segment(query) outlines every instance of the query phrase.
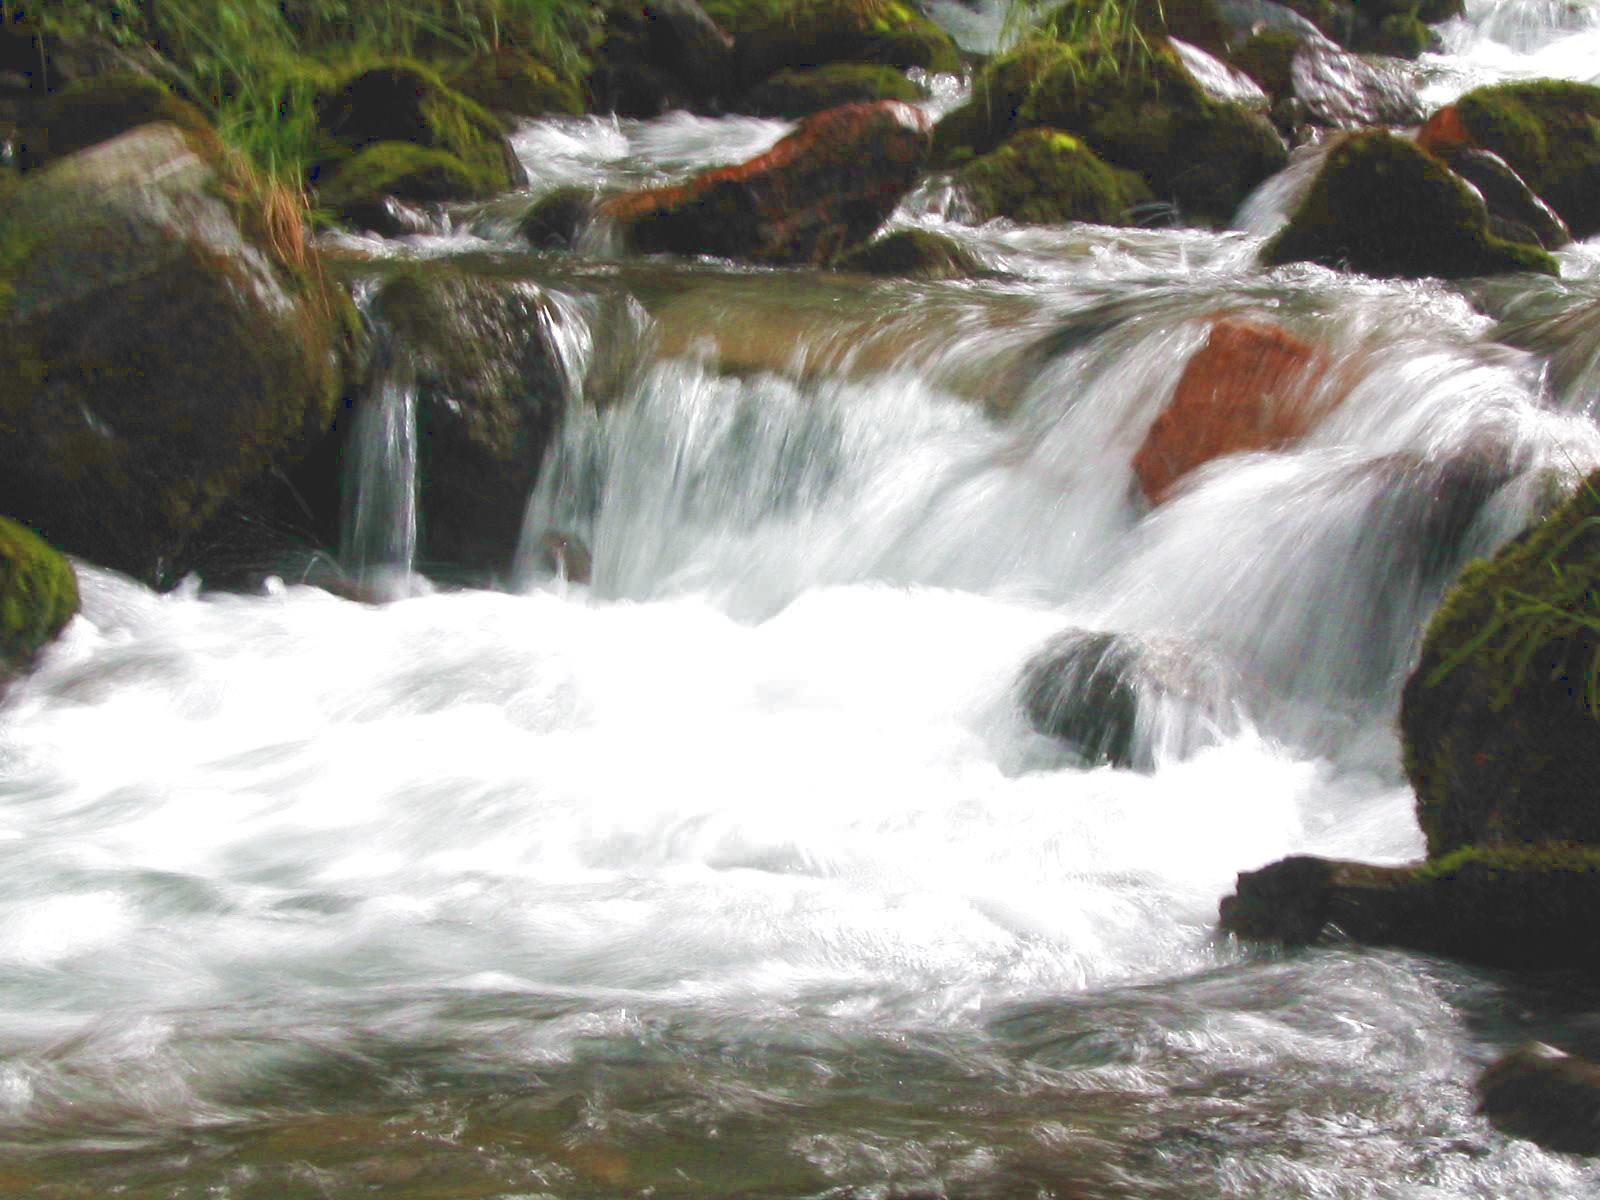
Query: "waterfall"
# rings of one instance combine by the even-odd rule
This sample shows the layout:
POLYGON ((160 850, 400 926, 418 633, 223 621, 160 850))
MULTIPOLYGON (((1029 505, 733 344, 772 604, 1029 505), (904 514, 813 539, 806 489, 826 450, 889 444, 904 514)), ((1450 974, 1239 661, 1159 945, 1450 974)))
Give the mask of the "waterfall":
POLYGON ((362 586, 403 595, 410 587, 418 537, 418 478, 417 389, 412 364, 390 351, 374 374, 364 401, 355 411, 349 445, 341 561, 362 586))

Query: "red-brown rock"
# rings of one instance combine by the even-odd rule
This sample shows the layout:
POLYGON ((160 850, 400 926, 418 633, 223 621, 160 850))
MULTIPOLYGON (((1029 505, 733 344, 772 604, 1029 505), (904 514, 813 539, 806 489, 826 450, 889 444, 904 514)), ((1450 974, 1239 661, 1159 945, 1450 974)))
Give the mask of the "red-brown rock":
POLYGON ((1466 128, 1455 106, 1447 105, 1434 112, 1418 131, 1416 142, 1419 147, 1437 155, 1447 157, 1453 152, 1473 145, 1471 134, 1466 128))
POLYGON ((1279 448, 1301 437, 1328 407, 1318 386, 1330 367, 1323 351, 1273 325, 1227 316, 1214 322, 1207 342, 1187 364, 1168 407, 1158 417, 1133 461, 1144 494, 1156 505, 1166 499, 1177 482, 1196 467, 1226 454, 1279 448))
POLYGON ((919 108, 896 101, 844 105, 812 116, 767 152, 742 164, 709 170, 684 184, 627 193, 603 204, 600 213, 618 223, 630 248, 640 251, 714 255, 772 264, 824 264, 872 235, 913 185, 931 149, 931 122, 919 108))

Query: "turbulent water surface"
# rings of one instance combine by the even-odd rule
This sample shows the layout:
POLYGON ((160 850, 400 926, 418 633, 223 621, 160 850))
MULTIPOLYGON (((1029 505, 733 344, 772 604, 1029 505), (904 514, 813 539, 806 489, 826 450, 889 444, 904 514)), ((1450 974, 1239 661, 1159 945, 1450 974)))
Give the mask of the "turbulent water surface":
MULTIPOLYGON (((345 566, 402 599, 357 605, 287 576, 251 596, 206 592, 197 579, 165 596, 84 566, 84 613, 0 714, 0 1195, 187 1196, 1509 1197, 1600 1196, 1600 1169, 1497 1136, 1473 1111, 1475 1073, 1529 1034, 1600 1044, 1595 998, 1568 980, 1519 980, 1405 954, 1333 948, 1285 957, 1242 948, 1215 933, 1216 906, 1238 872, 1298 850, 1397 862, 1421 852, 1393 719, 1421 626, 1459 564, 1511 536, 1561 481, 1600 462, 1594 372, 1563 377, 1497 339, 1496 315, 1554 311, 1600 298, 1600 243, 1562 251, 1565 282, 1379 283, 1307 267, 1262 274, 1252 258, 1293 187, 1269 184, 1230 233, 958 225, 937 182, 895 218, 948 231, 1003 275, 981 283, 924 284, 538 253, 517 243, 509 202, 458 214, 438 234, 360 246, 514 276, 544 296, 570 412, 528 504, 517 568, 492 587, 430 585, 418 548, 414 382, 397 369, 370 396, 349 467, 345 566), (1342 400, 1292 451, 1236 456, 1207 465, 1154 510, 1139 495, 1132 458, 1217 313, 1273 320, 1325 347, 1342 400), (1137 732, 1141 770, 1089 766, 1027 726, 1016 681, 1038 651, 1067 629, 1111 632, 1208 673, 1206 696, 1148 694, 1137 732), (593 551, 591 581, 551 569, 552 535, 593 551)), ((672 115, 653 122, 555 121, 519 132, 534 188, 660 180, 760 151, 788 125, 672 115)), ((1500 0, 1475 6, 1420 68, 1436 94, 1506 75, 1592 76, 1599 25, 1584 5, 1500 0)))

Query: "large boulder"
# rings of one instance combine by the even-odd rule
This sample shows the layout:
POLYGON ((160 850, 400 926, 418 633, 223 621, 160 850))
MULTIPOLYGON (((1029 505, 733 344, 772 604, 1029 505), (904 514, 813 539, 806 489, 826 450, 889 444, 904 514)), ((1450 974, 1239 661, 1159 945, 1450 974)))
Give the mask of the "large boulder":
POLYGON ((589 88, 600 109, 626 116, 649 117, 676 107, 707 108, 741 90, 732 37, 693 0, 618 0, 605 6, 602 36, 594 52, 589 88))
POLYGON ((1402 72, 1387 64, 1355 57, 1320 38, 1268 30, 1253 37, 1234 55, 1234 63, 1256 80, 1294 121, 1327 128, 1356 129, 1377 126, 1409 126, 1422 121, 1424 113, 1412 84, 1402 72))
POLYGON ((1492 232, 1508 240, 1539 246, 1547 250, 1557 249, 1573 241, 1571 233, 1563 219, 1540 199, 1502 158, 1491 151, 1470 148, 1458 151, 1445 158, 1451 169, 1473 186, 1483 198, 1489 211, 1492 232))
POLYGON ((449 88, 433 70, 411 61, 396 60, 362 68, 335 79, 319 97, 316 107, 320 137, 332 151, 311 169, 320 204, 351 218, 381 206, 385 196, 421 201, 482 199, 510 189, 527 179, 510 146, 503 124, 478 104, 449 88))
POLYGON ((1231 673, 1199 646, 1172 640, 1074 629, 1057 636, 1026 663, 1018 684, 1020 702, 1032 728, 1060 742, 1087 766, 1108 765, 1149 771, 1165 756, 1184 756, 1216 741, 1220 735, 1236 731, 1238 687, 1231 673))
POLYGON ((628 246, 639 251, 713 255, 773 264, 824 264, 870 237, 914 184, 930 149, 930 124, 923 111, 897 101, 842 106, 809 118, 767 152, 742 164, 710 170, 685 183, 629 193, 604 202, 600 214, 617 223, 628 246))
POLYGON ((1262 250, 1267 266, 1306 261, 1381 277, 1417 278, 1430 276, 1456 278, 1520 270, 1558 275, 1557 265, 1545 251, 1497 237, 1490 230, 1488 210, 1479 194, 1434 157, 1408 140, 1382 131, 1350 135, 1330 152, 1309 191, 1287 224, 1262 250))
POLYGON ((1152 426, 1132 463, 1142 490, 1152 504, 1160 504, 1190 471, 1222 455, 1282 448, 1304 435, 1338 399, 1323 387, 1331 363, 1325 351, 1273 324, 1228 316, 1212 323, 1206 342, 1187 363, 1171 399, 1152 426))
POLYGON ((348 330, 348 301, 327 283, 303 236, 295 207, 265 192, 209 143, 170 123, 147 124, 23 176, 0 205, 0 459, 0 506, 73 554, 155 581, 168 577, 195 531, 248 481, 296 455, 303 443, 327 425, 341 383, 336 351, 348 330))
POLYGON ((67 560, 29 529, 0 516, 0 692, 9 677, 27 667, 39 650, 59 633, 78 610, 79 598, 75 573, 67 560))
POLYGON ((400 379, 415 389, 421 528, 418 551, 424 562, 491 572, 508 569, 516 548, 528 496, 565 409, 568 383, 548 331, 559 319, 548 296, 533 283, 473 276, 436 264, 422 264, 400 271, 381 285, 372 311, 386 341, 361 404, 375 403, 385 381, 400 379))
POLYGON ((1424 864, 1381 866, 1297 855, 1239 875, 1235 892, 1220 903, 1221 928, 1242 938, 1301 946, 1345 939, 1363 944, 1396 947, 1502 968, 1600 972, 1600 929, 1591 918, 1600 900, 1600 850, 1551 843, 1542 846, 1473 848, 1424 864))
POLYGON ((897 0, 761 0, 705 0, 705 12, 734 39, 737 78, 743 90, 753 87, 779 71, 846 62, 872 63, 904 69, 917 68, 939 73, 960 73, 961 54, 948 34, 913 5, 897 0))
POLYGON ((1600 811, 1593 784, 1600 775, 1600 707, 1595 689, 1600 657, 1600 612, 1594 607, 1600 566, 1600 476, 1592 476, 1560 508, 1489 558, 1469 564, 1427 627, 1419 664, 1404 688, 1400 717, 1406 771, 1417 795, 1419 821, 1433 857, 1465 847, 1559 841, 1600 844, 1600 811))
POLYGON ((1516 1048, 1483 1072, 1478 1081, 1479 1111, 1502 1133, 1537 1143, 1552 1151, 1593 1156, 1600 1155, 1600 1064, 1564 1052, 1543 1042, 1528 1042, 1516 1048))
POLYGON ((1028 224, 1056 224, 1081 221, 1112 225, 1131 224, 1135 208, 1153 198, 1142 176, 1108 165, 1078 139, 1057 130, 1038 128, 1014 135, 995 150, 968 163, 955 178, 973 216, 980 221, 1001 217, 1028 224))
POLYGON ((210 122, 192 105, 174 95, 165 85, 149 75, 132 72, 115 72, 76 82, 53 94, 17 132, 17 161, 23 169, 32 169, 103 142, 143 124, 168 123, 182 128, 192 141, 204 145, 213 156, 221 152, 210 122))
POLYGON ((582 114, 586 105, 579 88, 527 53, 504 47, 496 52, 481 55, 451 73, 448 84, 452 89, 488 110, 523 117, 582 114))
POLYGON ((897 68, 873 64, 839 63, 820 67, 780 71, 755 88, 731 106, 736 111, 762 116, 797 118, 850 103, 892 100, 915 102, 926 98, 927 91, 897 68))
POLYGON ((1456 101, 1448 115, 1439 113, 1429 120, 1434 145, 1446 139, 1496 153, 1507 162, 1526 183, 1566 221, 1574 235, 1582 239, 1600 230, 1600 87, 1563 81, 1544 80, 1496 85, 1472 90, 1456 101))

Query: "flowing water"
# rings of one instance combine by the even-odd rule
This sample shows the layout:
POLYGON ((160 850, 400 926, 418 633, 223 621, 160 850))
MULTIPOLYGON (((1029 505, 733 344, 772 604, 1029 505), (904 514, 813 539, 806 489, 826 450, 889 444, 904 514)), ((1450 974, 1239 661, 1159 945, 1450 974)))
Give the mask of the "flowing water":
MULTIPOLYGON (((1515 978, 1407 954, 1335 947, 1282 956, 1217 935, 1216 908, 1237 872, 1299 850, 1398 863, 1421 853, 1394 732, 1397 697, 1427 616, 1459 564, 1514 534, 1562 480, 1600 463, 1594 369, 1561 371, 1500 339, 1503 325, 1600 301, 1600 243, 1563 251, 1564 282, 1379 283, 1307 267, 1262 274, 1251 262, 1293 186, 1266 188, 1234 231, 964 228, 936 181, 895 218, 952 233, 1003 276, 977 283, 924 284, 519 249, 505 204, 459 215, 427 237, 346 240, 389 256, 438 257, 542 293, 570 411, 528 503, 516 568, 504 586, 444 589, 402 576, 388 606, 356 604, 289 581, 246 596, 187 586, 165 596, 84 566, 84 614, 0 711, 0 1195, 95 1196, 1480 1197, 1600 1196, 1600 1168, 1498 1136, 1473 1112, 1477 1070, 1530 1034, 1600 1047, 1600 994, 1571 980, 1515 978), (1325 348, 1339 403, 1294 449, 1216 460, 1151 510, 1133 480, 1133 455, 1217 313, 1272 320, 1325 348), (1111 632, 1184 669, 1205 663, 1205 691, 1144 691, 1136 769, 1089 766, 1025 721, 1017 679, 1042 648, 1069 629, 1111 632), (592 575, 551 569, 551 538, 592 551, 592 575)), ((677 116, 652 122, 556 121, 518 135, 535 187, 664 179, 762 149, 784 123, 677 116)), ((368 397, 350 468, 346 569, 405 573, 417 549, 415 386, 398 354, 368 397)), ((1580 6, 1476 4, 1426 71, 1433 81, 1556 61, 1595 34, 1580 6)))

